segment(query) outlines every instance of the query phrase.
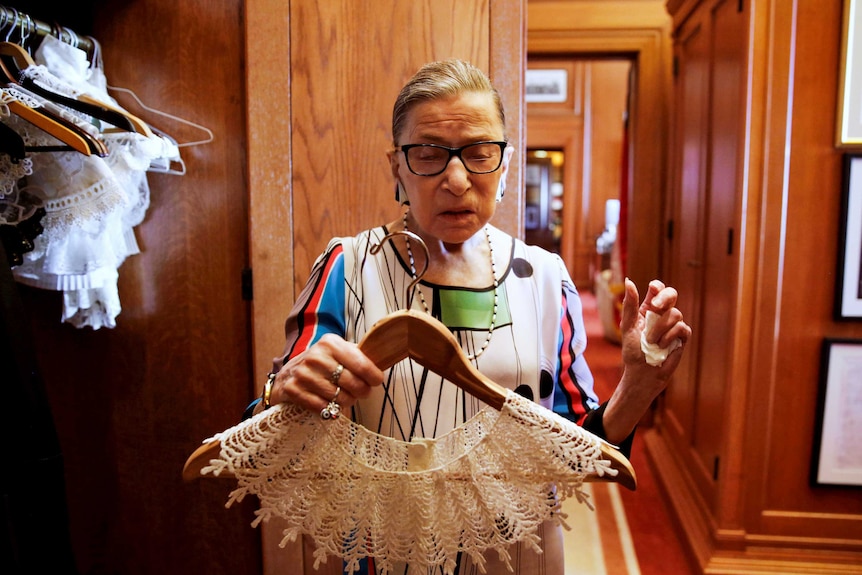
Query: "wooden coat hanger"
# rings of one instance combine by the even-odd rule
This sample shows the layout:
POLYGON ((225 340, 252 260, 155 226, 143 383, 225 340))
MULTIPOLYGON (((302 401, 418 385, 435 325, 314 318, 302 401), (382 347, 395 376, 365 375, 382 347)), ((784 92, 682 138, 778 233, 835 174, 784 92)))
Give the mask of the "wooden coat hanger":
MULTIPOLYGON (((469 361, 451 331, 437 319, 427 314, 413 310, 401 310, 392 313, 374 324, 359 343, 359 349, 381 369, 387 369, 408 356, 421 365, 451 381, 472 395, 499 411, 505 403, 508 391, 478 371, 469 361)), ((611 462, 611 467, 619 472, 616 476, 589 476, 586 481, 609 481, 616 482, 631 490, 636 489, 636 475, 628 459, 612 445, 602 442, 601 449, 603 457, 611 462)), ((220 450, 220 442, 214 441, 202 445, 189 457, 184 466, 182 476, 188 481, 201 476, 201 470, 217 457, 220 450)))
MULTIPOLYGON (((93 137, 87 132, 44 109, 30 107, 16 100, 7 103, 10 112, 29 122, 67 145, 70 150, 77 151, 87 156, 94 154, 104 157, 108 155, 103 143, 93 137)), ((35 151, 58 151, 62 148, 53 148, 49 149, 36 149, 35 151)), ((33 151, 31 147, 27 151, 33 151)))
MULTIPOLYGON (((10 112, 29 122, 64 143, 67 147, 42 146, 38 147, 28 147, 26 151, 57 151, 74 150, 88 156, 94 154, 105 158, 108 154, 108 150, 103 142, 78 126, 44 107, 32 107, 14 99, 6 103, 10 112)), ((7 64, 7 60, 0 55, 0 71, 7 80, 13 79, 13 75, 7 64)), ((15 82, 7 82, 10 91, 15 90, 26 92, 26 89, 15 82)), ((2 51, 2 45, 7 43, 0 42, 0 51, 2 51)))
POLYGON ((33 79, 22 77, 22 71, 29 67, 34 66, 35 62, 23 47, 13 42, 0 42, 0 61, 3 65, 4 74, 8 83, 19 85, 47 100, 51 101, 82 113, 128 132, 136 132, 147 136, 152 135, 147 128, 142 127, 143 122, 137 118, 131 119, 131 115, 115 106, 106 104, 88 96, 73 98, 49 90, 39 85, 33 79))

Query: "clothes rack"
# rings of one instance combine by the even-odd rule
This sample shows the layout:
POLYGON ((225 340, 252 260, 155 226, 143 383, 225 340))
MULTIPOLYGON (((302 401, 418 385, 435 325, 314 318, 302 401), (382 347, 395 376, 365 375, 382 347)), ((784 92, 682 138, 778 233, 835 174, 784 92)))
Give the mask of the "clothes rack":
POLYGON ((5 6, 0 6, 0 32, 12 35, 16 29, 20 30, 18 39, 22 44, 29 38, 34 36, 38 37, 53 36, 86 52, 90 55, 94 53, 95 43, 91 38, 79 35, 69 28, 54 24, 50 24, 33 18, 27 14, 5 6))

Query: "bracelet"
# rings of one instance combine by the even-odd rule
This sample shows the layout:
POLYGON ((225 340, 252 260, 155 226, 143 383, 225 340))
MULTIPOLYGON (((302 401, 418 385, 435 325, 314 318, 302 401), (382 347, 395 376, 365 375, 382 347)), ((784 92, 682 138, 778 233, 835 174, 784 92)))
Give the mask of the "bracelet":
POLYGON ((267 380, 264 385, 262 399, 264 409, 267 409, 271 407, 271 394, 273 385, 276 377, 276 373, 270 372, 267 377, 267 380))

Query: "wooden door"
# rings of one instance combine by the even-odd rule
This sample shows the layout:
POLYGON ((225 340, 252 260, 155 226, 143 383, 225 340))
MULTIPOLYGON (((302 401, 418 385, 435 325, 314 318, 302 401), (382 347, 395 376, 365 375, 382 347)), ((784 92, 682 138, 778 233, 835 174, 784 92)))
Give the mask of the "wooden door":
POLYGON ((675 44, 674 159, 672 178, 675 183, 676 208, 672 216, 671 258, 669 267, 673 284, 680 293, 680 305, 696 329, 696 334, 665 398, 667 424, 679 443, 681 453, 690 453, 689 466, 704 498, 715 503, 715 483, 719 476, 724 437, 725 406, 730 359, 736 261, 738 256, 736 222, 740 188, 741 121, 744 75, 745 21, 736 1, 718 0, 696 13, 677 31, 675 44))

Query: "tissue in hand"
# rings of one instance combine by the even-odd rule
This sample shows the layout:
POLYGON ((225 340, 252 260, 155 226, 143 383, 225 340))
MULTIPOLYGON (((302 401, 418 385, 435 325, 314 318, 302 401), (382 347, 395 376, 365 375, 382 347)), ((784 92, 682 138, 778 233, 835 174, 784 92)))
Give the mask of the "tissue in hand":
POLYGON ((678 338, 674 340, 665 348, 660 347, 657 343, 648 343, 647 336, 652 330, 659 316, 656 312, 647 311, 646 316, 646 325, 641 335, 641 347, 645 357, 646 361, 649 365, 657 367, 661 366, 669 354, 681 345, 681 340, 678 338))

